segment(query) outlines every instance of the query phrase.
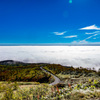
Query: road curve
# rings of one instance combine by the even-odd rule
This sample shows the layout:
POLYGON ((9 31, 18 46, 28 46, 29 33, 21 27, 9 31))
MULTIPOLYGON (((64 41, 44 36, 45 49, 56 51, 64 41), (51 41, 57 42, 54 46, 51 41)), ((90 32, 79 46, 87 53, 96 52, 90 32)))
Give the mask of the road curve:
POLYGON ((61 82, 59 78, 54 75, 41 67, 40 67, 42 70, 50 74, 54 77, 55 81, 49 84, 50 85, 54 85, 61 82))

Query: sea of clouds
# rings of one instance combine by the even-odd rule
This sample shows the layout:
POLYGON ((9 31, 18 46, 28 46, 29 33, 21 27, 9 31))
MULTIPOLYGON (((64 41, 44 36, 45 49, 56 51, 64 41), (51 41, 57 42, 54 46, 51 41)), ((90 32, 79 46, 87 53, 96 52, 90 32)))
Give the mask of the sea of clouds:
POLYGON ((0 46, 0 61, 5 60, 12 60, 25 62, 32 63, 51 63, 60 64, 66 66, 80 67, 80 66, 89 68, 93 68, 94 67, 97 71, 100 67, 100 46, 0 46))

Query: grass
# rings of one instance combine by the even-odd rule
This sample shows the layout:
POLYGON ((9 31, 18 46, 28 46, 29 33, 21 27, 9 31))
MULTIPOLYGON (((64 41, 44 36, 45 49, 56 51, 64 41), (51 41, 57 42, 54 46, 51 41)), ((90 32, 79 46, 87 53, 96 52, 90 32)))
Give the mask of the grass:
POLYGON ((90 100, 91 99, 95 100, 99 100, 100 96, 100 84, 99 80, 94 79, 94 80, 89 79, 88 81, 83 84, 84 83, 75 84, 71 85, 66 83, 66 86, 62 87, 58 87, 61 86, 57 84, 53 86, 49 86, 49 84, 41 83, 43 84, 37 84, 36 82, 32 82, 32 84, 30 81, 30 84, 26 82, 24 83, 23 81, 22 83, 18 82, 0 82, 0 83, 2 86, 5 85, 5 87, 0 93, 0 98, 1 96, 0 100, 90 100), (21 88, 20 86, 23 86, 26 85, 26 86, 21 88), (31 85, 29 88, 28 85, 31 85), (22 84, 23 82, 23 85, 22 84))

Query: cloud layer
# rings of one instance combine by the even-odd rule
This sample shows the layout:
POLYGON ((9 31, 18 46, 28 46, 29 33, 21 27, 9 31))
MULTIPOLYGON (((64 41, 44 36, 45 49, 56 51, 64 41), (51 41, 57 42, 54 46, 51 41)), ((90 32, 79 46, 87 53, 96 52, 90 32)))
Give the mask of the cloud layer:
POLYGON ((0 60, 10 60, 8 59, 14 60, 26 62, 39 63, 52 63, 61 64, 67 66, 71 66, 78 67, 83 66, 81 67, 93 68, 93 66, 96 70, 100 68, 100 47, 98 46, 0 46, 0 60))

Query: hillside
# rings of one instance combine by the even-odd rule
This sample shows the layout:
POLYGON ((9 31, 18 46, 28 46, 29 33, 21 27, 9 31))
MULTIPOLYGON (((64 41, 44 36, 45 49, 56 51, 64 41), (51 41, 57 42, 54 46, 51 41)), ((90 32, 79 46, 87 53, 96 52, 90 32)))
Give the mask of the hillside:
POLYGON ((99 100, 100 96, 100 71, 97 72, 97 71, 91 69, 85 68, 79 67, 81 68, 76 68, 68 66, 63 66, 59 64, 55 64, 35 63, 25 63, 17 61, 9 60, 5 60, 7 61, 1 61, 0 64, 0 100, 42 100, 99 100), (59 79, 59 82, 53 82, 54 80, 54 78, 55 76, 58 81, 59 79), (52 85, 50 84, 51 82, 52 84, 52 85))

